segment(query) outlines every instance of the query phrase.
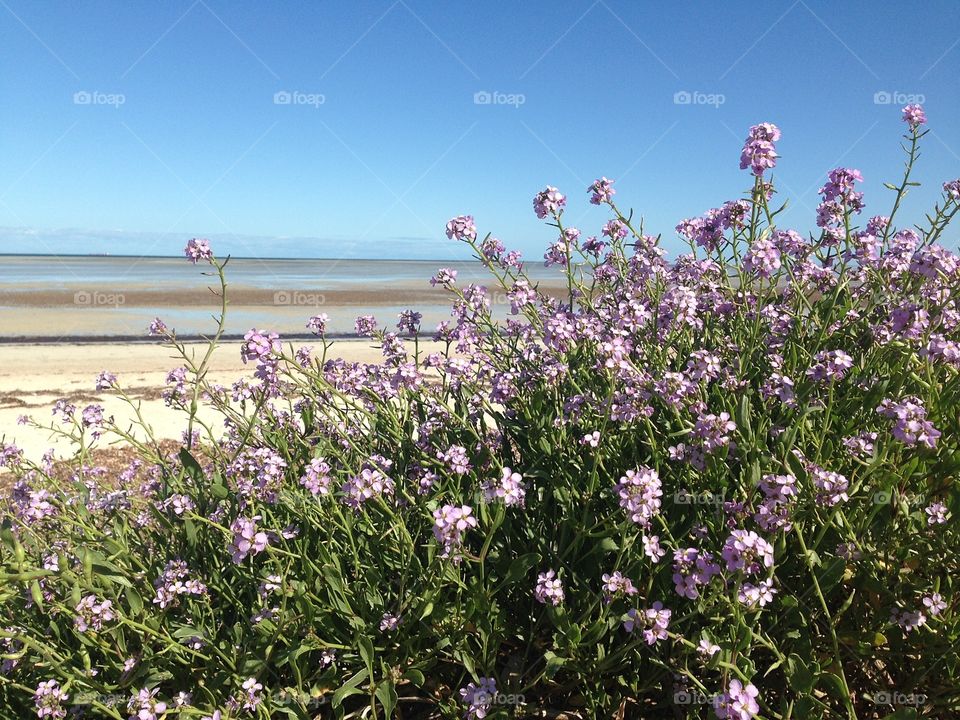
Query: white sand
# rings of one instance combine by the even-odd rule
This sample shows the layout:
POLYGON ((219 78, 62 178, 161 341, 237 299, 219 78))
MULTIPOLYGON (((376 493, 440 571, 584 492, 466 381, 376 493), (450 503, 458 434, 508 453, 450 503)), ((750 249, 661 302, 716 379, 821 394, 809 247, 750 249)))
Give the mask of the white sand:
MULTIPOLYGON (((166 407, 158 391, 165 387, 166 373, 181 365, 170 349, 158 344, 65 344, 61 345, 0 345, 0 437, 19 446, 30 459, 38 460, 47 449, 53 447, 63 455, 68 445, 61 439, 51 437, 50 432, 16 424, 18 417, 25 414, 44 424, 50 424, 53 419, 51 409, 58 399, 67 398, 81 409, 90 403, 103 404, 105 416, 112 416, 124 427, 136 416, 133 410, 109 391, 95 391, 95 378, 103 369, 113 372, 126 392, 140 403, 143 416, 151 426, 157 439, 179 439, 186 428, 186 414, 166 407)), ((241 362, 238 342, 221 345, 213 355, 209 380, 227 386, 241 377, 253 375, 254 367, 241 362)), ((336 341, 328 356, 363 362, 378 362, 382 360, 379 348, 368 341, 336 341)), ((222 423, 217 419, 201 413, 201 417, 219 427, 222 423)), ((194 345, 198 358, 205 352, 206 346, 194 345)), ((321 345, 313 345, 315 353, 323 352, 321 345)))

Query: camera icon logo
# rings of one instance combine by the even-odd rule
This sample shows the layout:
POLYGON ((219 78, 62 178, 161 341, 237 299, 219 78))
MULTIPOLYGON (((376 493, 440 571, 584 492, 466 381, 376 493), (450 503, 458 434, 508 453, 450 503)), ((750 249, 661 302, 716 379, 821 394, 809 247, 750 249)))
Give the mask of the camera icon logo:
POLYGON ((875 104, 880 105, 888 105, 892 103, 892 96, 890 92, 886 91, 879 91, 874 94, 873 98, 875 104))
POLYGON ((287 105, 291 104, 292 100, 292 95, 290 92, 283 90, 276 92, 273 96, 273 100, 274 104, 279 105, 287 105))
POLYGON ((474 99, 474 104, 479 105, 487 105, 492 103, 492 94, 487 91, 479 91, 474 93, 473 97, 474 99))
POLYGON ((292 302, 292 296, 290 292, 283 290, 274 293, 274 305, 290 305, 292 302))
POLYGON ((91 293, 87 291, 82 290, 78 291, 74 295, 74 304, 80 306, 87 306, 91 305, 92 301, 92 297, 91 293))
POLYGON ((892 498, 892 493, 888 490, 881 490, 875 492, 872 497, 873 504, 878 505, 886 505, 890 503, 892 498))
POLYGON ((686 105, 691 104, 692 100, 692 96, 690 92, 685 90, 674 93, 673 98, 674 104, 679 105, 686 105))
POLYGON ((87 91, 78 91, 73 94, 73 103, 77 105, 87 105, 91 104, 92 100, 92 94, 87 91))

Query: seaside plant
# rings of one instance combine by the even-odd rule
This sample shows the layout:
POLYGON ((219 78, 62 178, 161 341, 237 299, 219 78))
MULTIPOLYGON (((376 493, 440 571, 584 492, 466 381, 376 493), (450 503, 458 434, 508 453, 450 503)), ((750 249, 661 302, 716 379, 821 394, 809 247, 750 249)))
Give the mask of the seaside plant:
MULTIPOLYGON (((227 307, 225 267, 205 240, 187 244, 188 259, 210 266, 223 304, 218 331, 199 357, 158 319, 150 330, 182 359, 169 376, 164 400, 185 415, 180 451, 164 452, 143 416, 137 433, 106 418, 100 408, 58 403, 51 429, 77 442, 67 478, 50 455, 36 463, 11 445, 2 448, 7 490, 0 544, 0 715, 21 718, 453 718, 947 718, 960 713, 960 530, 960 379, 960 257, 937 243, 960 207, 960 179, 945 183, 941 202, 913 228, 898 217, 925 131, 922 108, 904 109, 906 164, 889 216, 866 216, 858 170, 837 167, 822 186, 814 234, 778 226, 782 208, 772 178, 780 131, 768 122, 751 128, 740 158, 753 183, 746 195, 676 226, 691 250, 671 261, 633 213, 620 210, 612 181, 602 177, 588 188, 591 203, 608 207, 611 217, 595 237, 566 224, 566 196, 552 186, 535 195, 534 210, 555 233, 544 260, 566 276, 567 296, 551 298, 529 280, 520 257, 462 215, 447 223, 447 236, 471 247, 510 304, 506 321, 491 310, 491 292, 441 268, 431 281, 452 295, 452 319, 430 334, 415 311, 403 312, 395 330, 358 317, 357 332, 383 348, 380 364, 347 363, 332 354, 324 315, 309 319, 321 352, 285 346, 271 331, 250 330, 241 347, 253 375, 221 388, 206 377, 212 350, 221 339, 227 307), (109 438, 135 446, 139 458, 115 478, 96 467, 93 450, 109 438)), ((95 383, 126 398, 121 381, 105 371, 95 383)))

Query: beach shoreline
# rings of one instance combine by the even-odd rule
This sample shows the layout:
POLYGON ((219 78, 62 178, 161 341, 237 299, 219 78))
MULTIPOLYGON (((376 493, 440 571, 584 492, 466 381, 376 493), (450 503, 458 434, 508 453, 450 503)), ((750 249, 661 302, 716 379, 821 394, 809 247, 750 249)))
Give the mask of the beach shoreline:
MULTIPOLYGON (((185 413, 167 407, 161 396, 169 371, 183 365, 172 349, 155 339, 145 342, 9 344, 0 344, 0 439, 21 448, 29 459, 39 461, 43 453, 53 447, 61 457, 69 451, 68 443, 52 437, 50 431, 19 424, 18 417, 28 415, 40 423, 49 425, 53 419, 52 409, 57 400, 66 399, 81 409, 90 404, 102 404, 105 418, 112 416, 125 428, 135 417, 134 410, 111 390, 95 390, 95 379, 100 372, 106 370, 117 375, 121 387, 139 407, 141 414, 150 424, 157 440, 180 440, 187 424, 185 413)), ((208 380, 228 387, 241 378, 252 378, 256 366, 242 363, 239 342, 234 340, 221 343, 212 354, 208 380)), ((379 345, 368 339, 334 340, 327 358, 342 358, 348 362, 377 363, 383 361, 379 345)), ((307 345, 318 358, 322 352, 322 343, 313 338, 312 342, 296 342, 296 347, 307 345)), ((422 340, 420 347, 422 353, 443 349, 443 344, 422 340)), ((205 343, 188 343, 186 349, 199 355, 207 349, 205 343)), ((207 413, 202 407, 200 417, 217 422, 216 413, 207 413)))

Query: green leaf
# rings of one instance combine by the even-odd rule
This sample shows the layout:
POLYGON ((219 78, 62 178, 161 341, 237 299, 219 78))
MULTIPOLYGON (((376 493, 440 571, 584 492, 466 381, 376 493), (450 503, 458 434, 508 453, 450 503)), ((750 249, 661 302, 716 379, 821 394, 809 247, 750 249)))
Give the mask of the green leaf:
POLYGON ((184 527, 188 543, 191 547, 195 547, 197 543, 197 528, 195 522, 188 517, 184 519, 184 527))
POLYGON ((331 706, 334 708, 338 708, 347 697, 362 693, 357 688, 367 675, 366 671, 361 670, 343 684, 333 695, 331 706))
POLYGON ((543 654, 546 661, 546 665, 545 674, 547 678, 553 678, 563 665, 567 662, 567 658, 557 656, 553 651, 547 651, 543 654))
POLYGON ((611 537, 606 537, 601 540, 600 546, 602 550, 610 552, 615 552, 619 550, 619 546, 615 540, 611 537))
POLYGON ((819 670, 819 668, 815 662, 808 666, 799 655, 792 654, 787 658, 786 671, 790 687, 798 693, 802 695, 807 695, 811 693, 816 683, 816 675, 819 670))
POLYGON ((402 677, 418 687, 422 687, 425 682, 425 676, 423 672, 414 668, 409 668, 404 673, 402 677))
POLYGON ((43 598, 41 589, 38 580, 34 580, 31 584, 30 588, 31 596, 34 602, 41 611, 43 611, 43 598))
POLYGON ((825 686, 828 692, 837 699, 843 701, 848 700, 846 692, 844 688, 844 684, 841 678, 831 672, 822 672, 819 676, 818 681, 818 685, 825 686))
POLYGON ((386 718, 391 718, 398 701, 398 698, 394 682, 388 679, 378 685, 374 694, 380 702, 384 709, 384 714, 386 718))
POLYGON ((131 614, 132 616, 139 616, 143 609, 143 601, 139 594, 131 587, 127 587, 124 591, 131 614))
POLYGON ((736 415, 736 420, 739 432, 743 438, 752 438, 753 434, 751 423, 751 407, 749 395, 745 393, 741 396, 736 415))
POLYGON ((497 590, 504 586, 510 585, 526 578, 530 570, 540 559, 539 553, 528 553, 517 557, 512 561, 503 580, 498 587, 497 590))
POLYGON ((368 635, 360 635, 356 641, 358 646, 358 651, 366 666, 369 677, 372 681, 374 677, 373 671, 374 649, 372 641, 368 635))
POLYGON ((203 480, 204 476, 202 468, 198 462, 186 448, 182 447, 179 452, 179 458, 188 475, 194 480, 199 482, 203 480))

